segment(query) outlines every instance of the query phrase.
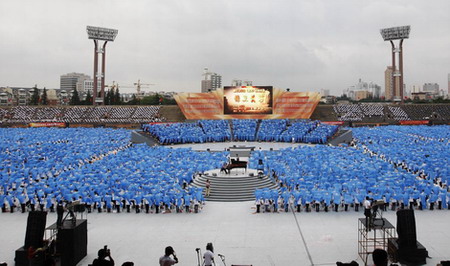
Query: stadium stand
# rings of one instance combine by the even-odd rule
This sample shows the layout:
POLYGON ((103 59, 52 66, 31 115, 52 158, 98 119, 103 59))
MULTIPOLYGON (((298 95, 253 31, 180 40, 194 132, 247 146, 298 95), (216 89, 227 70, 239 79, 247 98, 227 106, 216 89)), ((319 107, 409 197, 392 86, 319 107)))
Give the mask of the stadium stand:
POLYGON ((257 133, 257 140, 260 141, 280 141, 280 136, 282 132, 286 130, 287 126, 287 120, 285 119, 281 120, 277 119, 273 119, 269 120, 263 120, 260 122, 259 129, 257 133))
MULTIPOLYGON (((322 124, 318 121, 312 121, 306 120, 293 122, 290 126, 287 120, 238 120, 234 119, 231 124, 234 129, 234 137, 235 141, 255 141, 255 133, 257 141, 267 141, 300 142, 325 144, 338 130, 338 126, 322 124)), ((223 120, 202 120, 198 122, 188 123, 176 123, 148 124, 142 125, 143 132, 148 132, 162 144, 198 143, 209 142, 220 142, 229 141, 231 137, 229 121, 223 120)))
POLYGON ((397 121, 400 121, 411 120, 408 115, 401 107, 393 106, 388 106, 388 109, 390 113, 391 114, 387 116, 397 121))
POLYGON ((300 120, 294 122, 288 127, 286 131, 282 132, 281 136, 280 137, 281 141, 286 142, 303 142, 305 141, 304 136, 309 132, 313 130, 317 127, 317 121, 304 120, 300 120))
POLYGON ((140 106, 126 107, 122 106, 118 107, 114 106, 77 106, 65 107, 55 106, 49 107, 19 106, 9 108, 0 108, 0 115, 3 123, 19 123, 42 122, 56 122, 89 124, 110 123, 138 123, 161 122, 165 121, 166 119, 160 115, 161 106, 140 106))
POLYGON ((229 121, 225 120, 201 120, 200 119, 199 124, 203 130, 206 136, 206 141, 209 142, 221 142, 231 140, 231 133, 230 128, 229 121))
POLYGON ((424 104, 422 105, 403 105, 402 108, 408 115, 411 119, 415 120, 432 119, 449 119, 450 117, 450 105, 448 104, 424 104))
POLYGON ((255 141, 256 137, 257 127, 258 124, 256 119, 233 119, 232 121, 233 139, 237 141, 255 141))

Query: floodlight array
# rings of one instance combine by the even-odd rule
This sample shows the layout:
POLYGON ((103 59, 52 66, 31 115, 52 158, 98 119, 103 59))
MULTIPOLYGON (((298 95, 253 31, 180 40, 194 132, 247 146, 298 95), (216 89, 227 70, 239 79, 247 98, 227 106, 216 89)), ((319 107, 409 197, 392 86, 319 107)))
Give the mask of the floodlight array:
POLYGON ((381 29, 380 32, 384 40, 387 41, 401 39, 409 39, 410 27, 408 24, 408 26, 404 26, 396 27, 381 29))
POLYGON ((99 40, 110 41, 114 41, 114 40, 118 33, 118 30, 114 29, 104 28, 99 27, 87 26, 87 28, 86 28, 89 38, 90 39, 99 40))

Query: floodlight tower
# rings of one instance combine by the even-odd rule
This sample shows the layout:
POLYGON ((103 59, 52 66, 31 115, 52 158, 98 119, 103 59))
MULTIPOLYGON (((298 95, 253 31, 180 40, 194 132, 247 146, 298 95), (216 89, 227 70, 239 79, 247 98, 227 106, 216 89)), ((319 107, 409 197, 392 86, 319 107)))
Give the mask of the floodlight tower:
POLYGON ((392 69, 393 67, 392 74, 393 86, 392 90, 393 92, 393 96, 399 96, 396 93, 396 77, 400 78, 399 79, 399 84, 400 88, 399 89, 401 101, 402 104, 404 100, 403 89, 403 47, 402 49, 403 40, 409 38, 410 26, 404 26, 396 27, 381 29, 380 31, 384 41, 390 41, 392 48, 392 69), (396 70, 396 53, 398 53, 399 61, 399 71, 396 70), (395 47, 394 40, 400 40, 398 49, 395 47))
POLYGON ((105 74, 106 50, 106 45, 108 41, 113 42, 118 33, 118 30, 114 29, 95 27, 91 26, 87 26, 86 30, 88 34, 88 38, 94 40, 94 68, 93 100, 93 105, 99 104, 104 105, 105 74), (102 54, 102 64, 101 73, 98 72, 98 54, 102 54), (98 92, 98 78, 101 78, 101 82, 100 99, 96 99, 99 97, 98 92), (99 41, 104 41, 102 48, 98 46, 99 41))

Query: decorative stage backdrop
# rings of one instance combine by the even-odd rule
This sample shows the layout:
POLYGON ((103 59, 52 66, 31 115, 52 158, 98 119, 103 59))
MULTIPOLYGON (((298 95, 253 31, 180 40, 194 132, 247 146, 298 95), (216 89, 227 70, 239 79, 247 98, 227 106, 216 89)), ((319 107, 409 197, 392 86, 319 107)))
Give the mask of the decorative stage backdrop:
POLYGON ((234 118, 241 119, 281 119, 285 118, 294 119, 309 119, 320 100, 320 94, 315 92, 288 92, 268 86, 243 86, 241 87, 226 87, 207 93, 180 93, 174 96, 178 105, 187 119, 230 119, 234 118))

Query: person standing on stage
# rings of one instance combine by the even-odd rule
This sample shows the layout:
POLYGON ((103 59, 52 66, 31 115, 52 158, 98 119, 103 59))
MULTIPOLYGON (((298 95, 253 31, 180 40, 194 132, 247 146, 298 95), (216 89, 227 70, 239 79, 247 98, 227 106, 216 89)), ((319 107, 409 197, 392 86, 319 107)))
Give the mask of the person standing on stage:
POLYGON ((225 172, 225 174, 229 174, 230 170, 228 168, 228 164, 226 163, 224 163, 221 168, 220 172, 225 172))

